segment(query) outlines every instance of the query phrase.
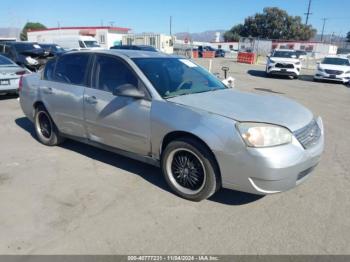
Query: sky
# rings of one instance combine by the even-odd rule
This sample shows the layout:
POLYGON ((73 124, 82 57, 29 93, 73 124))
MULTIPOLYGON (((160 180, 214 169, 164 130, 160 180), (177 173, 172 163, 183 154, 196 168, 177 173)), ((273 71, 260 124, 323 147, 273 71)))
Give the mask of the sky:
MULTIPOLYGON (((130 28, 137 33, 146 32, 169 33, 169 17, 173 16, 173 33, 182 32, 200 32, 208 30, 229 29, 234 25, 243 22, 246 17, 262 11, 264 7, 275 6, 287 10, 288 14, 302 16, 304 22, 309 0, 222 0, 218 1, 212 0, 123 0, 61 0, 57 1, 37 0, 30 1, 26 0, 13 0, 9 1, 1 1, 0 16, 0 27, 22 27, 28 21, 42 22, 46 27, 69 26, 93 26, 108 25, 112 23, 116 26, 130 28)), ((350 0, 312 0, 311 10, 312 14, 309 21, 321 34, 323 18, 328 18, 325 29, 326 34, 346 35, 350 28, 350 0)))

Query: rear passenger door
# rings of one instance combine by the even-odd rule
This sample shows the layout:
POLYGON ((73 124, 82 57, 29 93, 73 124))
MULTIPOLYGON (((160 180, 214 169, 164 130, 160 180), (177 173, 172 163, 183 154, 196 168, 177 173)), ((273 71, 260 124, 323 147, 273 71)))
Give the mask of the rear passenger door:
POLYGON ((86 88, 84 98, 85 96, 84 105, 87 131, 90 140, 116 148, 142 155, 147 155, 150 151, 150 115, 151 101, 147 99, 136 99, 129 97, 123 97, 112 95, 113 89, 126 84, 130 84, 138 88, 147 94, 147 91, 142 82, 126 62, 119 57, 107 55, 99 54, 95 56, 94 68, 93 66, 91 88, 86 88))
POLYGON ((65 134, 77 137, 86 137, 84 122, 83 102, 84 90, 88 83, 90 54, 86 53, 75 53, 61 56, 57 61, 53 60, 46 65, 44 73, 43 80, 40 87, 43 101, 46 107, 57 126, 60 131, 65 134))

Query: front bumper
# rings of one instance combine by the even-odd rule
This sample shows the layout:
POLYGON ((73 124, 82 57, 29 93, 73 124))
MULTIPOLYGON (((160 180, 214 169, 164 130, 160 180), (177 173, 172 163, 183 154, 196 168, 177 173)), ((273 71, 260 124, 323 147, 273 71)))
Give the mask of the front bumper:
POLYGON ((300 69, 299 67, 289 68, 283 68, 275 67, 275 65, 273 64, 269 64, 266 69, 266 71, 268 74, 275 75, 293 76, 299 76, 300 74, 300 69))
POLYGON ((286 191, 295 187, 307 179, 319 162, 324 148, 324 132, 321 117, 317 121, 321 131, 321 137, 315 145, 308 149, 304 149, 298 140, 294 136, 292 144, 267 148, 246 148, 246 150, 235 154, 231 153, 218 152, 214 152, 217 158, 220 167, 222 178, 222 184, 224 188, 232 189, 249 193, 263 195, 286 191))
POLYGON ((350 74, 333 75, 329 74, 326 73, 321 71, 317 71, 315 75, 314 74, 314 79, 319 80, 324 80, 338 82, 346 83, 350 82, 350 74))

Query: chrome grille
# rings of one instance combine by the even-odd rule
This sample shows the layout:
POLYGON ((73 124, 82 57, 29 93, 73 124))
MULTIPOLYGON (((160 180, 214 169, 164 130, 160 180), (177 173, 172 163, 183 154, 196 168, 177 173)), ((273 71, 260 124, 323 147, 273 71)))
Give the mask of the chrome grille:
POLYGON ((317 143, 321 136, 321 131, 316 121, 314 120, 312 120, 308 125, 294 132, 295 137, 296 137, 301 144, 302 144, 305 149, 307 149, 311 147, 317 143))
POLYGON ((277 68, 283 68, 292 69, 295 67, 293 66, 295 65, 291 64, 278 63, 274 66, 277 68))
POLYGON ((324 71, 328 74, 335 75, 339 75, 343 74, 343 71, 335 70, 331 70, 327 69, 324 71))

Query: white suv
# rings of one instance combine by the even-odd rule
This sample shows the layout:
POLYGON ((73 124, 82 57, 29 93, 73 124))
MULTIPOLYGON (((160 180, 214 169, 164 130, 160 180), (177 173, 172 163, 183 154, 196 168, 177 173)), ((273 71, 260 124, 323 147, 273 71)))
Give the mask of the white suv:
POLYGON ((301 63, 299 59, 297 57, 297 53, 293 50, 285 50, 277 49, 273 51, 273 52, 268 58, 266 69, 266 72, 267 76, 277 75, 281 75, 290 76, 296 79, 297 79, 300 74, 301 67, 301 63))
POLYGON ((314 78, 315 81, 320 80, 327 80, 341 82, 345 84, 345 83, 349 83, 350 79, 350 62, 348 58, 340 56, 326 56, 318 65, 314 78))

